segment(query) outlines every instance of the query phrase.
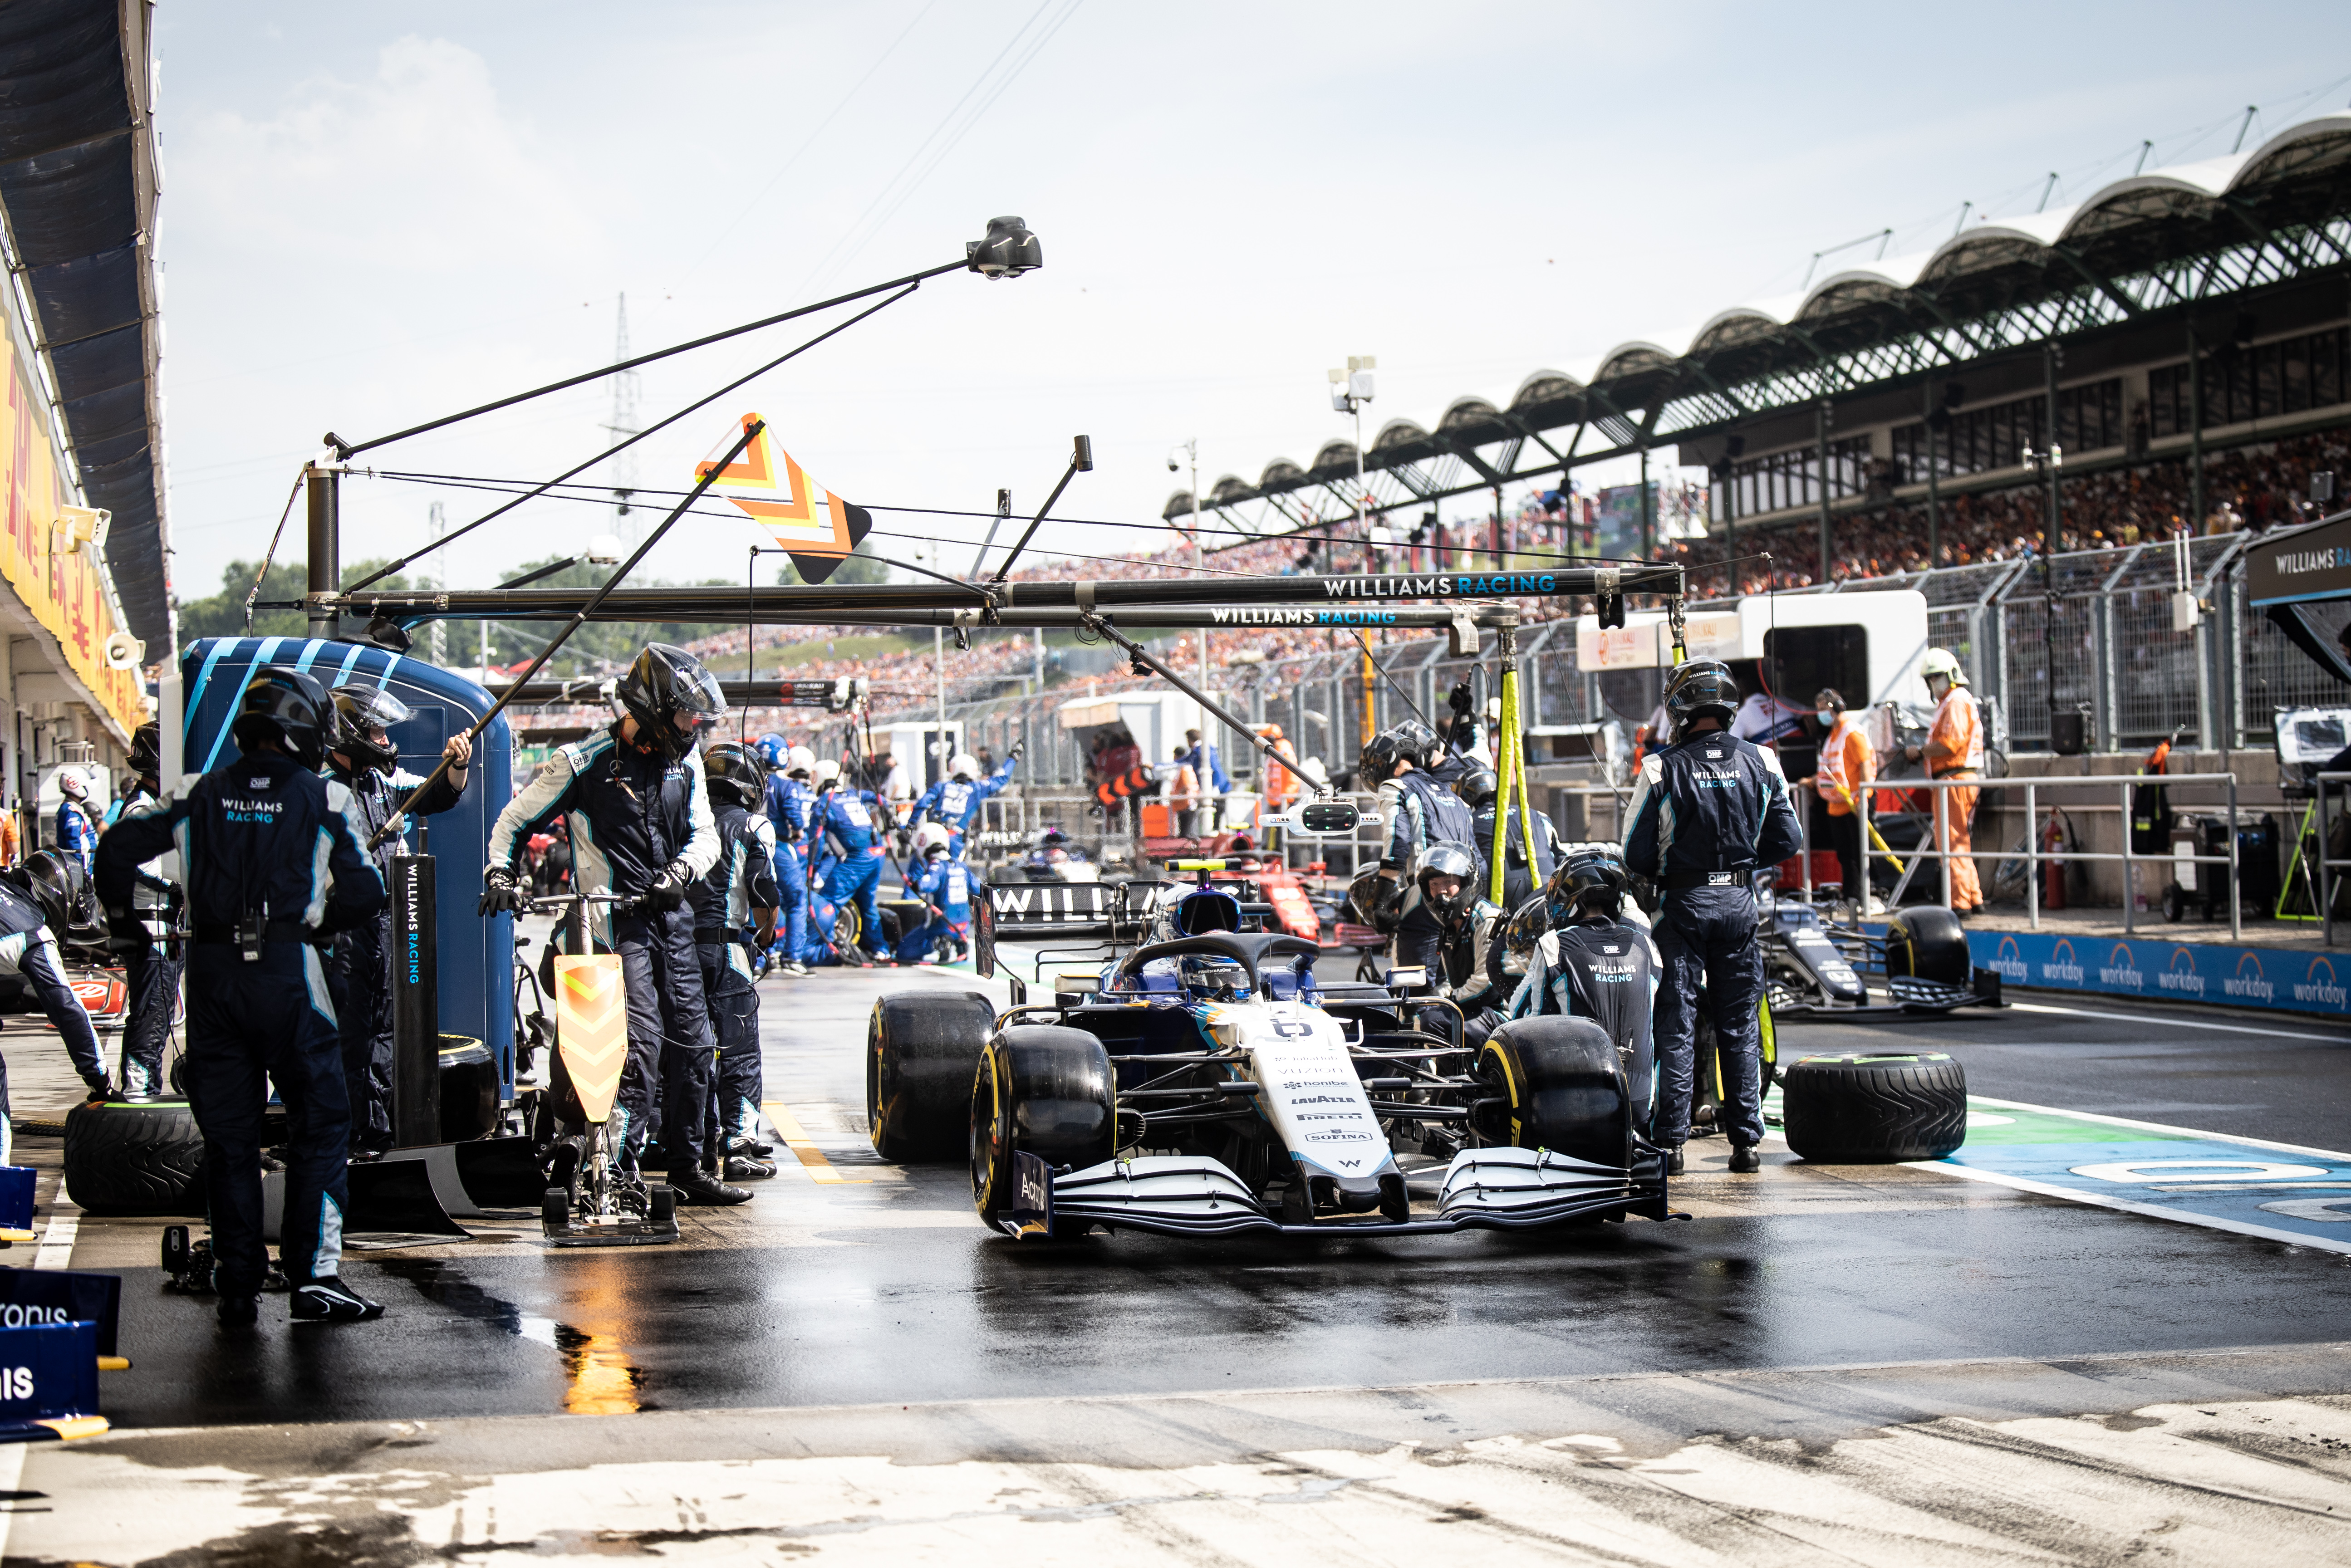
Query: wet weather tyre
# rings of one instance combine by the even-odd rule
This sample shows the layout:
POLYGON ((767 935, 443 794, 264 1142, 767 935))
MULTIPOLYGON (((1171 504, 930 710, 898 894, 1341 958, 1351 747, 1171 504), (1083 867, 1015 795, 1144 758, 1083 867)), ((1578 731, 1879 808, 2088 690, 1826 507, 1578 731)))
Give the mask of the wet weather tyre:
POLYGON ((91 1214, 112 1216, 202 1216, 204 1212, 201 1181, 203 1140, 184 1101, 76 1105, 65 1118, 63 1176, 67 1194, 75 1204, 91 1214))
POLYGON ((906 993, 878 999, 871 1016, 867 1053, 867 1112, 872 1145, 883 1159, 899 1164, 961 1161, 967 1155, 970 1101, 975 1072, 994 1028, 995 1005, 984 993, 906 993))
POLYGON ((1592 1019, 1562 1016, 1541 1016, 1512 1020, 1497 1029, 1479 1051, 1476 1071, 1486 1103, 1479 1130, 1488 1144, 1540 1149, 1621 1169, 1630 1166, 1635 1117, 1623 1065, 1608 1033, 1592 1019))
POLYGON ((1890 917, 1886 938, 1886 970, 1888 976, 1907 976, 1963 988, 1970 984, 1971 960, 1964 928, 1951 909, 1938 905, 1923 905, 1899 910, 1890 917))
POLYGON ((1113 1069, 1102 1040, 1087 1032, 1061 1026, 1035 1025, 1010 1028, 989 1040, 975 1071, 969 1093, 968 1142, 976 1210, 993 1228, 1008 1214, 1015 1191, 1014 1155, 1029 1153, 1054 1168, 1081 1169, 1111 1160, 1116 1145, 1116 1092, 1113 1069))
POLYGON ((1963 1065, 1945 1053, 1860 1054, 1806 1056, 1787 1068, 1782 1093, 1783 1134, 1792 1150, 1806 1161, 1826 1164, 1876 1164, 1942 1158, 1963 1144, 1967 1126, 1966 1084, 1963 1065))

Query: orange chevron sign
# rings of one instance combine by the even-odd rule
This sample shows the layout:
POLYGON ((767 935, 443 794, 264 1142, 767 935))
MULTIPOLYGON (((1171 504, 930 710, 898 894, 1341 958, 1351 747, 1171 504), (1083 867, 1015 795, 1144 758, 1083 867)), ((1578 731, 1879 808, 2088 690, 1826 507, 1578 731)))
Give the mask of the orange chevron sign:
POLYGON ((627 1008, 621 957, 608 954, 590 956, 558 956, 555 959, 558 1047, 587 1121, 599 1124, 608 1120, 627 1057, 627 1008))
MULTIPOLYGON (((764 525, 787 553, 804 580, 820 584, 871 531, 871 513, 813 484, 789 454, 774 446, 772 428, 762 428, 737 461, 717 471, 710 490, 764 525)), ((696 481, 711 476, 716 465, 705 462, 695 466, 696 481)), ((762 421, 758 413, 742 415, 741 424, 746 431, 762 421)))

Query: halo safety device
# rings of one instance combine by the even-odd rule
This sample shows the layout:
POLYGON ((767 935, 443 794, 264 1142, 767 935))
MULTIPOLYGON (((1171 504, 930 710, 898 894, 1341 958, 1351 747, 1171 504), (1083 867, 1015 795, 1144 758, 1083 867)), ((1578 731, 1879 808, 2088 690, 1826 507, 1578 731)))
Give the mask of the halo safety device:
POLYGON ((399 748, 390 740, 389 728, 412 717, 412 709, 387 691, 367 683, 354 682, 337 686, 331 694, 334 718, 327 750, 345 756, 355 771, 372 769, 388 778, 396 770, 399 748))
POLYGON ((681 759, 693 747, 698 729, 716 719, 726 708, 718 681, 694 655, 674 645, 657 643, 647 644, 615 687, 615 700, 638 727, 638 744, 649 744, 672 761, 681 759))
POLYGON ((704 768, 707 789, 714 801, 748 807, 760 803, 764 797, 764 773, 749 749, 740 743, 729 741, 714 746, 703 754, 704 768))
POLYGON ((261 667, 246 685, 230 730, 241 752, 254 754, 267 740, 276 740, 289 757, 314 771, 323 760, 324 733, 332 706, 324 685, 312 674, 287 665, 271 664, 261 667))

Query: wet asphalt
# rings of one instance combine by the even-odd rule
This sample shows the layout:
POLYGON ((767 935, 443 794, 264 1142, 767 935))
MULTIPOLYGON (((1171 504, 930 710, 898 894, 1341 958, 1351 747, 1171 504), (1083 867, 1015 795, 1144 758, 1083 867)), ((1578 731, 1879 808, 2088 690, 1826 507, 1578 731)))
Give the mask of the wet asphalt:
MULTIPOLYGON (((1696 1218, 1526 1236, 1477 1233, 1380 1241, 1179 1240, 1125 1233, 1064 1245, 1017 1245, 977 1226, 960 1168, 882 1166, 862 1143, 862 1047, 872 998, 896 986, 972 988, 968 974, 883 971, 771 978, 762 988, 769 1094, 806 1128, 817 1164, 789 1163, 743 1209, 685 1212, 684 1239, 672 1247, 559 1251, 539 1244, 535 1223, 500 1223, 468 1243, 353 1256, 346 1275, 390 1308, 381 1323, 334 1329, 290 1326, 268 1302, 257 1331, 220 1331, 205 1301, 165 1294, 152 1260, 159 1222, 83 1219, 75 1266, 117 1269, 125 1277, 122 1346, 136 1366, 106 1378, 105 1409, 118 1428, 1159 1395, 2187 1352, 2351 1340, 2350 1260, 1896 1168, 1805 1166, 1775 1145, 1761 1177, 1729 1177, 1719 1145, 1693 1144, 1695 1170, 1675 1197, 1696 1218)), ((2123 1020, 2025 1009, 1946 1023, 1787 1028, 1782 1051, 1938 1048, 1961 1059, 1976 1093, 2332 1147, 2343 1146, 2351 1082, 2351 1034, 2319 1023, 2214 1009, 2115 1006, 2123 1020)))

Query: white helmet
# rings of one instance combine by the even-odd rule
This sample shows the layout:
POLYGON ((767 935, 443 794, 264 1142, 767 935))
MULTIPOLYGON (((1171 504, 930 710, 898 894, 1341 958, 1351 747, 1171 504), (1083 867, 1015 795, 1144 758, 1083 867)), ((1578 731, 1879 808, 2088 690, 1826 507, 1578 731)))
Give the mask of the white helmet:
POLYGON ((936 822, 925 822, 916 829, 912 841, 917 854, 925 856, 935 848, 943 852, 949 848, 950 837, 946 825, 936 822))
POLYGON ((1958 658, 1947 648, 1929 648, 1921 659, 1920 671, 1922 680, 1939 675, 1946 676, 1953 686, 1965 686, 1970 684, 1967 675, 1958 658))
POLYGON ((789 748, 786 755, 783 769, 788 777, 804 777, 810 775, 818 764, 811 749, 804 746, 796 746, 789 748))
POLYGON ((948 766, 950 777, 969 779, 977 778, 979 772, 979 766, 976 758, 968 753, 957 753, 951 758, 948 766))
POLYGON ((840 764, 831 758, 814 760, 811 769, 813 779, 819 789, 837 784, 840 777, 840 764))

